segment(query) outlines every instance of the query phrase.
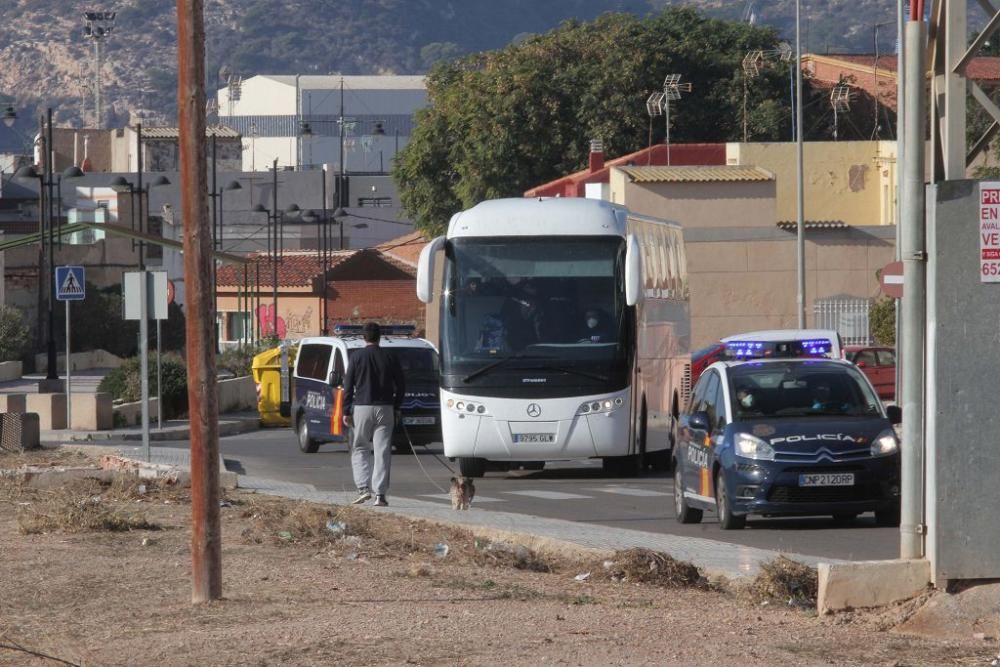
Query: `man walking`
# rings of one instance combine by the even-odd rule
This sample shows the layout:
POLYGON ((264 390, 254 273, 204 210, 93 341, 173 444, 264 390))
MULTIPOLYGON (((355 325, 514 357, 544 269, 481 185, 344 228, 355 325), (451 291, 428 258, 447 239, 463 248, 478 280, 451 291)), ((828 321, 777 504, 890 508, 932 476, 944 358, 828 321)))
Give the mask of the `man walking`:
POLYGON ((398 418, 405 387, 402 370, 396 357, 379 346, 381 334, 378 323, 370 322, 364 326, 365 348, 356 352, 350 360, 344 384, 345 425, 353 428, 353 436, 351 457, 354 480, 358 490, 358 496, 351 504, 360 504, 369 501, 374 490, 376 498, 375 506, 387 506, 386 493, 389 483, 392 434, 394 424, 398 418), (374 470, 370 460, 372 448, 374 449, 374 470))

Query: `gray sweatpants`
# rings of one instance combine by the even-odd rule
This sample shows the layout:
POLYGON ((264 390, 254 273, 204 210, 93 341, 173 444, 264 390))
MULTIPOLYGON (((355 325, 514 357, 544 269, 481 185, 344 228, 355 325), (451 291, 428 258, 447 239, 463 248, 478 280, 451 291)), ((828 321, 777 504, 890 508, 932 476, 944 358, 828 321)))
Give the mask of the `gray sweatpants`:
POLYGON ((389 484, 392 444, 392 434, 394 422, 394 411, 392 405, 356 405, 353 409, 353 438, 351 456, 354 481, 358 489, 369 488, 375 495, 385 495, 389 484), (369 459, 374 446, 374 471, 369 459))

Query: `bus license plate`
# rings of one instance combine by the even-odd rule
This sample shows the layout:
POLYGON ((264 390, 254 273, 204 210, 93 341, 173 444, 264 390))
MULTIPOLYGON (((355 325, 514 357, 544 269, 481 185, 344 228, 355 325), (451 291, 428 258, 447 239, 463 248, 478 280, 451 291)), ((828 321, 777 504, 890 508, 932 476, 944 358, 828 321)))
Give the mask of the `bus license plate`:
POLYGON ((850 486, 854 485, 854 473, 819 473, 815 474, 799 474, 799 487, 822 486, 850 486))
POLYGON ((413 416, 409 417, 403 417, 402 422, 405 425, 432 425, 436 423, 435 417, 431 416, 413 416))
POLYGON ((554 443, 555 439, 555 434, 547 433, 525 433, 523 434, 513 434, 513 442, 517 443, 534 444, 554 443))

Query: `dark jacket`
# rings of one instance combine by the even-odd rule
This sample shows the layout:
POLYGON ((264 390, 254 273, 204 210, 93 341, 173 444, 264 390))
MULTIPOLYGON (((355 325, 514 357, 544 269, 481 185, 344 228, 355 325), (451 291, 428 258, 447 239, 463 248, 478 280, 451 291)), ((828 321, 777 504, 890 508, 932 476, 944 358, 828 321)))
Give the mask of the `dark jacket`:
POLYGON ((368 345, 364 348, 351 356, 344 384, 344 400, 345 414, 351 414, 355 405, 391 405, 396 409, 400 408, 404 395, 405 383, 401 366, 393 354, 376 345, 368 345))

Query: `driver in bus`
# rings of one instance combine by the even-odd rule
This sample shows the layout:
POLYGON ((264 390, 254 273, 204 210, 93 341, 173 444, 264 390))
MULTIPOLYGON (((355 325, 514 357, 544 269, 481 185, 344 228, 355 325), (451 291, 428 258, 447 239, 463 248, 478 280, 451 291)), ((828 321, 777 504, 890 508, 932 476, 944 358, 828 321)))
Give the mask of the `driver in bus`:
POLYGON ((579 342, 605 343, 610 342, 614 342, 614 334, 610 320, 601 308, 589 308, 585 313, 585 326, 584 333, 579 342))

